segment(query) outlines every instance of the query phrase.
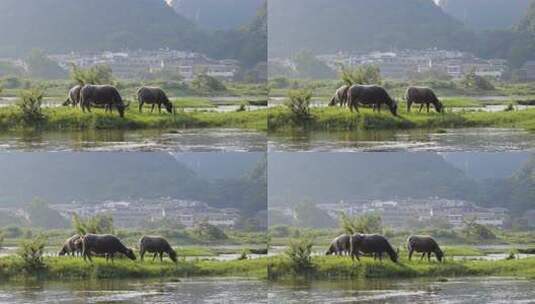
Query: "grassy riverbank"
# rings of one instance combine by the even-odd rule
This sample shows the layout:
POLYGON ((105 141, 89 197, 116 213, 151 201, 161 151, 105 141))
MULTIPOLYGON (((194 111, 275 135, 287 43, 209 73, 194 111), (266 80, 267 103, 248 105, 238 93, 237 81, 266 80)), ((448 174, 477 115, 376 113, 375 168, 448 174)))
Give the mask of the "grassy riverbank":
POLYGON ((6 280, 18 280, 34 277, 42 279, 92 279, 115 278, 148 278, 171 277, 212 276, 247 276, 261 278, 267 278, 267 258, 229 261, 200 260, 196 261, 180 261, 175 264, 166 259, 162 262, 151 262, 148 257, 142 262, 138 260, 134 261, 126 259, 115 259, 114 263, 106 262, 104 258, 93 258, 93 263, 85 262, 81 258, 61 257, 44 257, 45 267, 37 270, 27 270, 21 258, 13 256, 0 258, 0 278, 6 280))
POLYGON ((135 129, 164 128, 239 128, 261 130, 266 130, 267 110, 232 112, 183 112, 179 111, 175 114, 159 113, 140 113, 136 110, 131 109, 127 111, 124 118, 120 118, 116 111, 112 114, 106 113, 101 109, 93 109, 92 113, 83 113, 80 109, 64 108, 46 108, 42 110, 43 118, 40 122, 26 123, 22 113, 18 108, 11 106, 0 109, 0 130, 12 130, 28 128, 38 128, 42 130, 65 130, 104 129, 135 129))
POLYGON ((353 262, 349 257, 323 256, 312 257, 311 265, 307 270, 296 271, 292 266, 287 258, 281 256, 270 259, 268 272, 270 280, 279 280, 290 279, 301 276, 317 279, 347 279, 380 278, 450 277, 465 276, 511 276, 535 279, 535 258, 531 258, 516 260, 484 261, 454 261, 448 260, 444 263, 420 261, 416 259, 410 262, 405 257, 397 264, 386 260, 381 263, 370 258, 361 258, 361 262, 353 262))
POLYGON ((290 111, 283 107, 271 108, 268 115, 268 125, 271 132, 300 129, 309 130, 339 131, 354 130, 417 129, 459 128, 476 127, 496 127, 519 128, 535 132, 535 110, 493 112, 471 111, 452 113, 418 113, 414 110, 409 114, 401 107, 397 118, 393 116, 385 109, 380 113, 375 113, 370 109, 360 109, 360 114, 352 113, 345 108, 332 107, 324 108, 312 108, 309 119, 297 119, 290 111))

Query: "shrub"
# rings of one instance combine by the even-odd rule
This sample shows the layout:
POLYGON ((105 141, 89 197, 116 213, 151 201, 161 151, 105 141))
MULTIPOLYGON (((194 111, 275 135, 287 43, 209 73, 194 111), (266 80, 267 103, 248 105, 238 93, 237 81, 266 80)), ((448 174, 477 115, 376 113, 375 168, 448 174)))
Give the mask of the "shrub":
POLYGON ((197 75, 195 79, 191 82, 191 86, 196 90, 201 93, 208 92, 215 92, 226 91, 227 89, 223 83, 216 78, 203 73, 198 75, 197 75))
POLYGON ((228 237, 224 232, 224 231, 215 226, 205 222, 198 224, 197 225, 192 231, 193 234, 202 240, 224 240, 228 238, 228 237))
POLYGON ((40 270, 45 268, 44 257, 44 250, 46 243, 46 239, 41 236, 35 237, 37 238, 22 241, 18 250, 17 254, 23 261, 23 269, 29 272, 40 270))
POLYGON ((290 261, 290 265, 295 272, 302 272, 312 268, 311 256, 312 252, 313 243, 311 239, 305 238, 290 240, 289 245, 285 253, 290 261))
POLYGON ((112 234, 114 233, 113 217, 110 215, 97 215, 84 220, 77 215, 78 214, 74 214, 72 220, 72 226, 78 233, 83 235, 88 233, 101 234, 107 233, 112 234))
POLYGON ((347 69, 349 68, 342 67, 341 76, 341 80, 348 85, 361 84, 361 85, 368 84, 381 84, 382 81, 379 67, 372 65, 361 65, 356 68, 352 69, 347 69))
POLYGON ((361 233, 383 233, 382 219, 380 215, 376 214, 365 214, 360 216, 354 217, 347 216, 346 214, 342 214, 340 218, 340 225, 343 230, 348 234, 361 233))
POLYGON ((310 118, 310 105, 312 94, 309 90, 302 89, 300 90, 293 90, 289 91, 288 95, 288 99, 285 104, 294 116, 299 120, 305 120, 310 118))
POLYGON ((41 107, 44 96, 44 92, 42 89, 35 87, 29 89, 21 91, 20 95, 20 99, 17 105, 22 112, 22 118, 25 123, 29 125, 33 125, 42 123, 45 117, 42 113, 41 107))

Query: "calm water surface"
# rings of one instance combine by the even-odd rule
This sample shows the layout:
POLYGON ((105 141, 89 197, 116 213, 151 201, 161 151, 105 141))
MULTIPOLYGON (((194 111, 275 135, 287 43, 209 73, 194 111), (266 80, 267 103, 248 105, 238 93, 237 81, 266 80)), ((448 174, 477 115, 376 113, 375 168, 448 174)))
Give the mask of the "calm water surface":
POLYGON ((401 280, 395 281, 391 280, 333 281, 318 281, 312 282, 271 284, 269 295, 269 303, 302 303, 315 304, 364 303, 383 304, 392 303, 459 304, 463 303, 472 304, 527 303, 535 303, 535 281, 507 278, 494 278, 456 278, 443 282, 420 280, 401 280))
POLYGON ((63 282, 29 282, 18 284, 0 284, 0 303, 12 303, 16 304, 27 303, 154 303, 200 303, 213 304, 242 303, 246 304, 267 303, 266 282, 239 278, 207 278, 202 279, 185 279, 164 281, 144 280, 110 280, 63 282))
POLYGON ((239 129, 186 129, 184 130, 94 130, 70 132, 2 132, 0 136, 0 151, 159 151, 182 152, 254 152, 265 151, 267 146, 265 133, 239 129))
POLYGON ((269 151, 299 151, 322 152, 326 151, 343 152, 362 151, 366 152, 401 151, 420 151, 443 152, 468 151, 489 152, 499 152, 535 150, 535 134, 523 130, 500 128, 468 128, 464 129, 424 130, 395 130, 324 132, 319 131, 309 132, 278 133, 270 134, 268 146, 269 151))

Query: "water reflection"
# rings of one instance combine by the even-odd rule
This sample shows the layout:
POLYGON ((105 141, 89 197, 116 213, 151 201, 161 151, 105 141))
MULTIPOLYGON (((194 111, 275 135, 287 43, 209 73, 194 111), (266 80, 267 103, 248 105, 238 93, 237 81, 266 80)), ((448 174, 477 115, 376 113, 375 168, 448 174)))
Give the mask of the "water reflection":
POLYGON ((394 303, 465 303, 476 304, 499 303, 533 303, 535 292, 532 281, 507 278, 456 278, 443 282, 424 280, 350 280, 303 282, 286 282, 282 284, 271 284, 269 295, 270 303, 375 303, 379 304, 394 303))
POLYGON ((429 130, 422 129, 412 130, 391 130, 369 131, 364 130, 335 132, 291 132, 270 134, 268 146, 270 151, 308 151, 313 152, 334 151, 339 152, 362 151, 378 152, 387 151, 424 151, 443 152, 466 151, 493 152, 516 151, 531 150, 535 149, 535 134, 523 130, 500 128, 469 128, 465 129, 451 129, 429 130))
POLYGON ((45 282, 37 280, 14 284, 0 284, 0 303, 135 303, 205 303, 209 304, 244 303, 267 303, 266 282, 239 278, 208 278, 210 279, 150 280, 83 280, 71 282, 45 282))
POLYGON ((193 152, 236 152, 240 151, 249 152, 266 151, 266 135, 260 132, 238 129, 197 129, 175 130, 95 130, 64 132, 44 132, 32 131, 10 132, 0 134, 0 151, 152 151, 193 152))

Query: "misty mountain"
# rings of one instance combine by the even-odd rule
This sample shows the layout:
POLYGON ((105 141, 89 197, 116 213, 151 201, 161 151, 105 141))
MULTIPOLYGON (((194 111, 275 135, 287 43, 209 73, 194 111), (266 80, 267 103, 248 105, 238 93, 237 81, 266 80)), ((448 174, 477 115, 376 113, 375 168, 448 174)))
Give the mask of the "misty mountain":
POLYGON ((322 202, 335 202, 340 200, 367 199, 423 198, 436 196, 455 199, 475 199, 478 186, 475 181, 446 161, 440 155, 432 153, 303 153, 299 154, 285 153, 275 153, 268 156, 269 205, 291 205, 306 201, 317 203, 322 202))
POLYGON ((258 45, 257 40, 248 41, 258 34, 256 26, 260 19, 254 18, 257 10, 251 12, 252 16, 240 29, 224 30, 206 30, 179 14, 163 0, 93 0, 89 1, 79 0, 1 0, 0 5, 0 56, 14 56, 25 57, 33 48, 41 49, 48 53, 67 53, 72 51, 85 52, 135 50, 139 49, 152 50, 163 48, 200 52, 217 59, 227 58, 240 60, 246 68, 265 61, 267 46, 258 45))
POLYGON ((465 49, 472 44, 475 35, 465 28, 462 23, 447 14, 431 0, 340 0, 336 1, 324 0, 270 0, 269 5, 269 46, 270 56, 289 56, 300 51, 306 50, 316 54, 321 53, 333 53, 339 51, 357 51, 388 50, 392 48, 410 49, 430 48, 434 47, 446 49, 465 49))
POLYGON ((482 206, 491 207, 504 207, 510 209, 514 215, 520 215, 527 210, 535 208, 535 155, 522 153, 451 153, 445 154, 421 153, 274 153, 269 155, 268 181, 269 185, 268 192, 269 206, 295 206, 300 203, 331 203, 343 200, 368 199, 395 199, 436 197, 474 201, 482 206))
POLYGON ((519 22, 524 15, 529 6, 531 0, 445 0, 440 0, 440 7, 447 13, 462 22, 468 27, 478 31, 483 30, 510 29, 519 22))
POLYGON ((252 174, 263 161, 252 159, 244 159, 243 162, 251 162, 250 169, 245 174, 233 175, 229 174, 223 179, 209 180, 200 176, 167 153, 6 153, 0 155, 0 205, 14 205, 25 204, 37 198, 49 203, 69 202, 73 200, 92 201, 169 197, 182 199, 201 200, 215 207, 232 207, 251 214, 267 208, 263 193, 267 187, 260 177, 251 179, 252 174), (254 189, 257 195, 253 198, 246 189, 254 189))
POLYGON ((262 6, 265 0, 172 0, 171 5, 177 13, 196 23, 204 28, 225 30, 236 29, 251 22, 254 18, 258 9, 262 6))
POLYGON ((521 168, 529 158, 531 154, 527 152, 501 153, 479 153, 457 152, 451 153, 443 153, 441 154, 447 162, 464 172, 467 176, 478 180, 491 179, 497 179, 501 180, 509 178, 521 168))
POLYGON ((177 161, 185 165, 196 174, 203 179, 220 179, 242 177, 250 173, 255 169, 259 162, 265 159, 265 153, 257 153, 253 152, 249 153, 222 153, 200 152, 195 152, 193 153, 177 153, 173 155, 177 161))

